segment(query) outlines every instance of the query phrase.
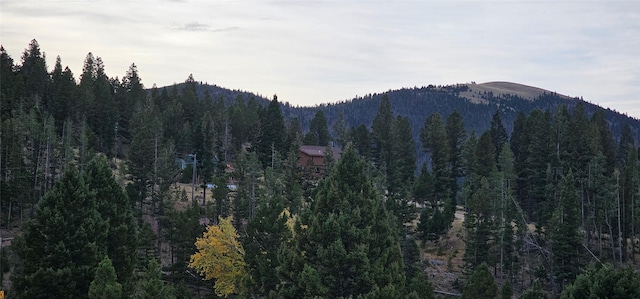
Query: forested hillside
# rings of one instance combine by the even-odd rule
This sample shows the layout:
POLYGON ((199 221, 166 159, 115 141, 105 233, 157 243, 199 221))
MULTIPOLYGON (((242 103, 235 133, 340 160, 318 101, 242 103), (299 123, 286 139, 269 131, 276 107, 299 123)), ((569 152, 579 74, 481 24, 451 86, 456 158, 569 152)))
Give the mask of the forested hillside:
POLYGON ((609 109, 605 109, 577 98, 570 98, 550 92, 541 94, 532 100, 509 94, 502 94, 484 93, 470 84, 460 84, 462 85, 417 87, 397 90, 392 90, 382 94, 374 94, 335 104, 325 104, 314 107, 296 107, 284 106, 283 112, 286 117, 299 117, 304 129, 313 117, 317 109, 323 110, 331 126, 342 112, 344 114, 347 125, 353 127, 363 124, 369 128, 376 114, 377 108, 383 95, 388 96, 395 115, 401 115, 408 118, 415 133, 423 124, 425 115, 429 115, 437 112, 446 117, 456 109, 462 116, 465 121, 465 129, 469 132, 474 131, 479 134, 490 127, 491 117, 495 112, 499 111, 508 134, 512 132, 513 124, 519 112, 530 113, 533 109, 548 110, 553 113, 561 106, 566 106, 570 111, 579 102, 583 103, 587 114, 591 115, 598 111, 603 110, 616 140, 620 137, 622 127, 628 124, 636 137, 640 131, 640 124, 638 120, 609 109), (473 96, 483 101, 469 100, 466 93, 478 92, 473 96))
POLYGON ((175 86, 146 88, 134 63, 121 78, 106 75, 102 58, 88 53, 80 76, 63 67, 60 56, 50 69, 36 40, 31 41, 18 63, 0 48, 0 233, 3 241, 0 259, 1 287, 10 298, 424 298, 445 297, 482 298, 585 298, 589 297, 640 298, 640 164, 638 160, 639 121, 579 100, 544 92, 536 98, 492 93, 472 84, 403 89, 318 107, 294 107, 247 93, 198 83, 192 76, 175 86), (304 144, 325 147, 322 166, 300 160, 299 146, 304 144), (331 148, 332 144, 342 147, 341 155, 331 148))

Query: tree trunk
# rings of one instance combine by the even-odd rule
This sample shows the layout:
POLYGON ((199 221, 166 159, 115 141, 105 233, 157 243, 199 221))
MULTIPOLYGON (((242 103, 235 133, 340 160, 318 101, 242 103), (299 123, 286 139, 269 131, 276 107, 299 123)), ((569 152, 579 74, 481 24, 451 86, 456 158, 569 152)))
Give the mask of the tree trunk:
MULTIPOLYGON (((623 237, 622 233, 621 218, 621 212, 620 195, 619 190, 616 190, 617 196, 617 209, 618 229, 618 246, 620 253, 620 261, 621 263, 625 260, 623 252, 625 251, 623 248, 622 241, 623 237)), ((619 178, 618 180, 618 185, 619 183, 619 178)), ((616 176, 617 178, 617 173, 616 176)), ((625 242, 626 244, 626 239, 625 242)))
POLYGON ((605 217, 605 221, 609 231, 610 239, 610 243, 612 255, 612 259, 614 262, 616 261, 615 246, 612 227, 608 214, 608 212, 605 217))

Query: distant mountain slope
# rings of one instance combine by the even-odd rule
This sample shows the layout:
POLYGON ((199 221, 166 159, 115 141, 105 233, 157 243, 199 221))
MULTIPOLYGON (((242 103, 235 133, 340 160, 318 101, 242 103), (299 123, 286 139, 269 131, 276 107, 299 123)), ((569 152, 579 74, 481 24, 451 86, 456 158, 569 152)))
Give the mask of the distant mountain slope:
MULTIPOLYGON (((197 85, 197 97, 203 99, 207 91, 212 99, 224 98, 228 106, 235 101, 237 97, 242 97, 245 101, 251 98, 255 98, 260 105, 266 105, 269 100, 264 96, 249 92, 240 90, 234 90, 221 87, 215 85, 211 85, 206 83, 199 82, 197 85)), ((167 89, 168 92, 175 88, 177 89, 178 93, 181 93, 185 86, 185 82, 173 85, 161 87, 157 87, 158 91, 159 90, 167 89)), ((151 88, 147 91, 150 92, 151 88)))
MULTIPOLYGON (((438 112, 445 118, 456 109, 462 114, 467 131, 473 131, 480 133, 489 128, 492 115, 499 109, 503 122, 509 134, 512 130, 513 123, 520 111, 528 113, 535 109, 555 111, 560 105, 565 105, 571 110, 581 100, 561 95, 538 88, 518 84, 503 82, 493 82, 481 84, 463 84, 440 87, 430 86, 426 87, 394 90, 386 92, 389 97, 394 113, 408 117, 412 125, 414 136, 419 136, 419 132, 428 116, 433 113, 438 112)), ((382 94, 373 94, 340 103, 320 105, 315 107, 284 107, 284 114, 288 117, 298 117, 305 128, 317 109, 322 109, 331 125, 340 111, 344 111, 348 124, 353 127, 362 124, 370 126, 376 114, 382 94)), ((619 113, 587 102, 583 102, 589 115, 603 108, 615 137, 619 135, 620 130, 625 124, 629 124, 637 137, 640 132, 640 124, 638 120, 619 113)))
POLYGON ((232 103, 236 98, 240 96, 246 100, 251 98, 255 98, 259 104, 264 105, 268 104, 270 98, 257 94, 245 91, 239 90, 234 90, 228 89, 214 85, 203 84, 201 83, 198 89, 198 96, 203 97, 206 91, 208 91, 212 99, 216 98, 221 97, 225 99, 227 104, 232 103))
MULTIPOLYGON (((382 95, 387 93, 394 113, 408 118, 411 124, 415 140, 419 144, 419 133, 427 117, 433 113, 438 112, 445 118, 456 109, 462 114, 467 132, 475 131, 478 135, 489 128, 492 116, 496 110, 500 111, 501 116, 508 133, 512 131, 513 123, 520 111, 528 113, 535 109, 554 111, 561 105, 565 105, 571 110, 581 99, 568 97, 540 88, 509 82, 489 82, 478 84, 460 84, 445 86, 436 86, 430 85, 425 87, 407 88, 372 94, 333 104, 322 104, 311 107, 295 107, 288 104, 282 104, 284 118, 289 119, 296 117, 300 120, 303 130, 308 130, 309 124, 318 109, 323 110, 328 121, 329 130, 342 110, 349 126, 354 127, 363 124, 370 127, 378 108, 382 95)), ((618 112, 583 101, 587 112, 590 115, 603 108, 615 139, 617 139, 623 126, 628 123, 637 139, 640 134, 640 121, 618 112)), ((198 84, 198 95, 202 97, 207 90, 212 98, 223 97, 229 105, 239 96, 246 100, 253 97, 261 105, 266 105, 270 99, 245 91, 227 89, 213 85, 198 84)), ((182 84, 177 84, 178 91, 182 88, 182 84)))

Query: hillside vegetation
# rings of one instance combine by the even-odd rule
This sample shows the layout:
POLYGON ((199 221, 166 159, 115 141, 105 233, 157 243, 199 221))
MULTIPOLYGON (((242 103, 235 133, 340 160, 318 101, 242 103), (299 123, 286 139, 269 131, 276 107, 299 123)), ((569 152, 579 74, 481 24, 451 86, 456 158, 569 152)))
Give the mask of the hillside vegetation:
POLYGON ((564 298, 640 296, 640 168, 638 143, 639 121, 589 103, 528 86, 502 82, 406 88, 315 107, 295 107, 247 93, 199 83, 190 75, 183 84, 145 89, 134 63, 121 79, 107 76, 102 59, 89 53, 78 78, 58 58, 50 71, 36 40, 31 41, 19 64, 0 49, 0 116, 0 234, 13 242, 3 245, 0 258, 2 288, 13 298, 197 298, 202 297, 263 298, 408 298, 461 297, 466 298, 559 297, 564 298), (321 164, 300 160, 299 147, 304 144, 326 148, 321 164))

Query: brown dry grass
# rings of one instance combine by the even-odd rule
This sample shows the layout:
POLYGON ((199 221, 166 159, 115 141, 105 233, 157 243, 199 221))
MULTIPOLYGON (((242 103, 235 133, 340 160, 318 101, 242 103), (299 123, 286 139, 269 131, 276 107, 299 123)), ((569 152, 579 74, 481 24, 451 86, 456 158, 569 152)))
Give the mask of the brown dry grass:
POLYGON ((457 207, 455 218, 446 238, 441 238, 439 242, 426 242, 421 245, 422 252, 421 257, 426 266, 425 271, 435 290, 444 291, 452 291, 454 282, 461 276, 464 263, 463 259, 465 247, 463 240, 464 234, 464 229, 463 225, 464 217, 464 212, 461 207, 457 207))
MULTIPOLYGON (((187 209, 187 207, 191 206, 192 198, 201 204, 204 196, 204 190, 200 186, 196 185, 194 190, 191 184, 176 183, 172 188, 174 193, 174 208, 179 211, 183 211, 187 209), (187 196, 187 201, 180 201, 181 194, 184 189, 187 196)), ((211 195, 211 190, 207 190, 206 199, 207 202, 212 200, 211 195)))
MULTIPOLYGON (((528 100, 534 100, 539 96, 545 93, 552 93, 551 91, 531 86, 516 83, 506 82, 490 82, 478 84, 464 84, 469 87, 470 91, 460 93, 461 96, 474 103, 488 103, 488 101, 481 98, 482 94, 486 92, 492 92, 494 96, 511 94, 509 95, 515 95, 528 100)), ((569 98, 568 96, 560 95, 562 97, 569 98)))

